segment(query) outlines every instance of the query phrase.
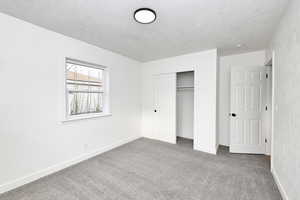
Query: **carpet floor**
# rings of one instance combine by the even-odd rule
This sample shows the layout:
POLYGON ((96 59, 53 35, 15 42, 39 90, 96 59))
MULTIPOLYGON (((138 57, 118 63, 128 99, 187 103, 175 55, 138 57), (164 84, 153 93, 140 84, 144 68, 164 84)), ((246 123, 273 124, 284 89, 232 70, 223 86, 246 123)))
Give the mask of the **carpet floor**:
POLYGON ((269 169, 269 158, 261 155, 250 155, 230 154, 227 148, 223 147, 220 148, 217 156, 204 153, 192 150, 191 145, 186 141, 178 141, 178 145, 169 144, 153 140, 142 138, 95 157, 71 167, 9 192, 5 193, 0 196, 0 200, 280 200, 281 198, 269 169))

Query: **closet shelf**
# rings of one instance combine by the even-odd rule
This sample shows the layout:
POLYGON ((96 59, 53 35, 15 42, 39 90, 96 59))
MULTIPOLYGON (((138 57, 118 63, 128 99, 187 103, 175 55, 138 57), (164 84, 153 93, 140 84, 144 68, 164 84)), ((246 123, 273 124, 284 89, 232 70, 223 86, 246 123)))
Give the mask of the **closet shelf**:
POLYGON ((178 86, 177 89, 194 89, 194 87, 192 86, 178 86))

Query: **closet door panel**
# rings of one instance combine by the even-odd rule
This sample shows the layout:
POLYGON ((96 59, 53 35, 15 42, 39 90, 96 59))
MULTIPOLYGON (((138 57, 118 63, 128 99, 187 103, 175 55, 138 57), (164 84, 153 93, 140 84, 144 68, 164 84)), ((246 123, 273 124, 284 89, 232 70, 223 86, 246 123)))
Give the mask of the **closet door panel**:
POLYGON ((171 143, 176 143, 176 73, 170 74, 161 74, 153 76, 154 92, 154 107, 153 105, 154 118, 153 135, 155 139, 171 143))

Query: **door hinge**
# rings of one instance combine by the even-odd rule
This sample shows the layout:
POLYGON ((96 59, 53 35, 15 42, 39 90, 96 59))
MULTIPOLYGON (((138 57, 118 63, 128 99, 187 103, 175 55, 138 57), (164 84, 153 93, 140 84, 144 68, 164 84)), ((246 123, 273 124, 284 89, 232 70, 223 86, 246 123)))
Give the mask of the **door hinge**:
POLYGON ((266 73, 266 79, 268 79, 268 73, 266 73))
POLYGON ((265 139, 265 143, 267 143, 267 139, 265 139))

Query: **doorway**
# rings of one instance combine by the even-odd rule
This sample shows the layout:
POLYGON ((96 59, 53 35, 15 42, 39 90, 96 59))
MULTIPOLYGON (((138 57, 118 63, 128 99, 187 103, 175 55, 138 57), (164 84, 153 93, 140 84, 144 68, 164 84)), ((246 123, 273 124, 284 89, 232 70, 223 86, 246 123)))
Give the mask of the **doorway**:
POLYGON ((194 130, 193 132, 194 122, 194 71, 188 71, 186 72, 180 72, 176 73, 176 141, 178 145, 189 148, 193 149, 194 130))

